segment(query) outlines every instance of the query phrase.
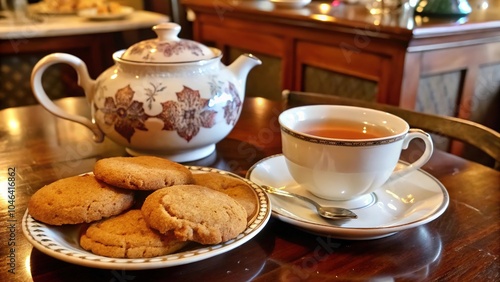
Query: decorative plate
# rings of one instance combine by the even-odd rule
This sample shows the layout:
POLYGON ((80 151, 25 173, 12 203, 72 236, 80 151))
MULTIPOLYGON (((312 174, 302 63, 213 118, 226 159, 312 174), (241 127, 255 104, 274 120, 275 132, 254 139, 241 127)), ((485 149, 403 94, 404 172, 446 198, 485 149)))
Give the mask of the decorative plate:
POLYGON ((258 234, 264 227, 271 216, 270 201, 266 193, 256 184, 246 179, 232 173, 212 168, 193 166, 187 166, 194 173, 204 173, 211 172, 223 174, 235 177, 247 183, 253 190, 258 203, 258 211, 255 217, 249 220, 247 228, 239 235, 236 238, 218 245, 194 245, 197 247, 185 249, 169 255, 140 259, 129 259, 113 258, 96 255, 81 248, 79 244, 79 238, 83 225, 50 226, 37 221, 30 216, 28 209, 22 219, 22 227, 23 233, 28 240, 35 248, 44 253, 57 259, 82 266, 107 269, 136 270, 162 268, 191 263, 199 261, 222 254, 242 245, 258 234))
MULTIPOLYGON (((392 235, 398 232, 419 226, 438 218, 446 209, 449 203, 449 196, 444 186, 434 177, 422 170, 412 172, 398 180, 383 186, 371 194, 374 202, 355 208, 351 207, 353 201, 330 201, 316 197, 297 184, 289 173, 283 155, 275 155, 257 162, 248 172, 246 177, 256 184, 265 184, 272 187, 283 187, 288 191, 309 197, 321 204, 350 208, 358 215, 358 219, 344 220, 330 220, 320 217, 316 212, 313 206, 298 200, 278 196, 270 194, 273 216, 284 222, 291 224, 308 232, 341 239, 356 240, 376 239, 392 235)), ((406 166, 401 161, 398 166, 406 166)))

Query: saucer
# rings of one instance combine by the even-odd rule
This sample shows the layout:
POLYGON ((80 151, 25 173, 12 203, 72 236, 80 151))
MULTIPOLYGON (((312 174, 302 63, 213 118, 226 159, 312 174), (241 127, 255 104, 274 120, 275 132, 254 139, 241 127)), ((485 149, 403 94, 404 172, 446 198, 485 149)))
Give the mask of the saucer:
MULTIPOLYGON (((423 170, 417 170, 391 183, 384 185, 373 193, 375 199, 374 203, 353 210, 359 218, 350 220, 330 220, 320 217, 312 206, 299 200, 281 197, 270 194, 273 216, 284 222, 291 224, 310 233, 341 239, 358 240, 376 239, 386 237, 401 231, 416 227, 427 223, 439 217, 446 209, 449 203, 449 196, 444 186, 435 178, 423 170)), ((280 154, 271 156, 260 161, 253 165, 249 170, 246 177, 253 182, 260 185, 264 184, 274 187, 284 187, 288 191, 309 197, 321 204, 333 206, 349 207, 349 201, 330 201, 316 197, 296 183, 288 171, 284 156, 280 154)), ((407 166, 402 161, 397 166, 407 166)))

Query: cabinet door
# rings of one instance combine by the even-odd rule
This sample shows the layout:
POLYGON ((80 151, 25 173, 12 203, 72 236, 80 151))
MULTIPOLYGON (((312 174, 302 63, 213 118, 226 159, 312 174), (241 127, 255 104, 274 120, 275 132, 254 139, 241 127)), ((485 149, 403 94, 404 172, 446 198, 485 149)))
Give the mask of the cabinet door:
POLYGON ((326 93, 372 101, 382 102, 386 103, 390 101, 396 102, 399 97, 399 93, 390 92, 391 83, 397 83, 397 79, 391 79, 390 64, 389 59, 373 53, 349 50, 340 46, 321 44, 311 42, 299 41, 296 48, 295 67, 294 88, 299 90, 322 93, 326 93))

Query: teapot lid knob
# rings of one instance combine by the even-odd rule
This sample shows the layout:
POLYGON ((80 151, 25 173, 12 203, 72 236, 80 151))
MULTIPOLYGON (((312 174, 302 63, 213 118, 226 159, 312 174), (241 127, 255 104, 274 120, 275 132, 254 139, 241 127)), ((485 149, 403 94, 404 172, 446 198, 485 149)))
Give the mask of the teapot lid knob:
POLYGON ((178 36, 179 33, 181 29, 180 25, 176 23, 170 22, 166 22, 168 23, 163 23, 156 25, 153 27, 153 31, 157 34, 159 42, 175 41, 179 41, 180 40, 178 36))

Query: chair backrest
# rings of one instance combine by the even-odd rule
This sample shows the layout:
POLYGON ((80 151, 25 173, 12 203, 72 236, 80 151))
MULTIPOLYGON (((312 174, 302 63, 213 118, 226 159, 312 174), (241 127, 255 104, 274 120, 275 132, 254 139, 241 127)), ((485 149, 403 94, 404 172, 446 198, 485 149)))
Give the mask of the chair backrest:
POLYGON ((180 0, 149 0, 147 1, 143 1, 145 10, 151 11, 163 14, 169 16, 171 22, 179 23, 182 27, 178 37, 188 39, 192 38, 192 29, 191 22, 187 18, 187 13, 186 8, 182 5, 180 0))
POLYGON ((475 122, 454 117, 443 116, 424 113, 401 108, 396 106, 337 96, 328 94, 324 94, 284 90, 283 93, 283 98, 293 105, 320 104, 332 104, 356 106, 370 108, 380 110, 391 113, 400 117, 407 121, 411 126, 422 129, 428 132, 448 137, 453 140, 457 140, 470 145, 485 153, 495 161, 494 168, 500 170, 500 133, 490 128, 475 122))

